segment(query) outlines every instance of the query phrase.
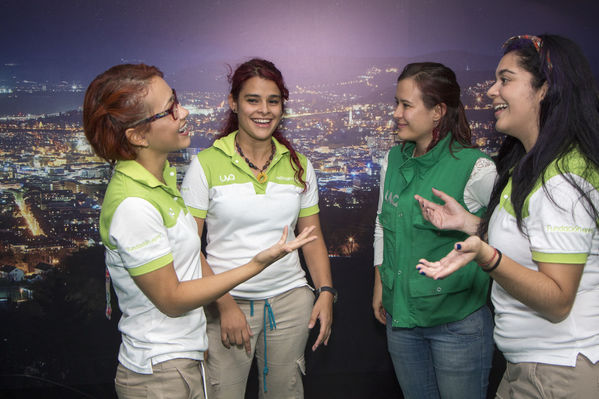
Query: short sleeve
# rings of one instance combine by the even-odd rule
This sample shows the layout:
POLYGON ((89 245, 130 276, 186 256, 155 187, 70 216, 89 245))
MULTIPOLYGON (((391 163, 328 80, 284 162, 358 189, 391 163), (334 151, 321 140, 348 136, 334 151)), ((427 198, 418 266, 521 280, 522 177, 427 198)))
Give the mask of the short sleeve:
POLYGON ((132 276, 145 274, 163 267, 173 261, 170 243, 167 236, 167 231, 159 212, 149 201, 136 197, 128 197, 119 204, 112 217, 109 232, 110 244, 115 245, 125 267, 132 276))
MULTIPOLYGON (((545 182, 546 191, 541 187, 530 197, 527 209, 529 214, 525 221, 533 258, 536 262, 575 264, 585 264, 591 249, 596 227, 595 222, 585 208, 584 202, 576 189, 569 184, 563 175, 556 175, 545 182), (551 199, 548 195, 547 192, 551 193, 551 199)), ((592 188, 589 183, 577 176, 572 176, 585 191, 595 196, 594 201, 598 200, 597 191, 592 188)))
POLYGON ((496 167, 493 161, 485 157, 481 157, 476 162, 464 190, 464 201, 470 213, 475 213, 488 205, 497 174, 496 167))
POLYGON ((319 201, 317 180, 315 172, 311 162, 307 159, 306 170, 306 184, 307 184, 305 192, 302 193, 300 203, 300 210, 299 217, 303 217, 310 216, 319 212, 318 201, 319 201))
POLYGON ((205 218, 209 204, 209 187, 205 172, 197 156, 192 159, 192 160, 183 180, 181 188, 181 193, 184 200, 191 213, 194 217, 205 218))

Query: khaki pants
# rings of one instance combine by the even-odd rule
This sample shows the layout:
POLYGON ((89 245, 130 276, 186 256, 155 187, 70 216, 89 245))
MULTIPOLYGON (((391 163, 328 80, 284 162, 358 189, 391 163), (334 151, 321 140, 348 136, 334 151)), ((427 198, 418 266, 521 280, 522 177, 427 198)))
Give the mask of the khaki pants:
POLYGON ((119 399, 179 399, 177 398, 186 399, 190 398, 199 399, 205 399, 203 384, 203 376, 201 368, 201 361, 181 358, 167 361, 153 365, 153 374, 140 374, 130 370, 119 364, 117 370, 115 381, 115 388, 119 399))
POLYGON ((273 398, 277 399, 294 398, 303 398, 303 387, 301 374, 305 373, 304 352, 309 332, 308 325, 314 300, 314 293, 306 285, 268 299, 273 312, 277 329, 270 330, 268 318, 265 325, 264 312, 265 300, 253 301, 253 317, 251 313, 251 305, 249 300, 235 299, 244 313, 253 333, 251 340, 251 353, 249 357, 244 348, 235 347, 225 348, 221 342, 220 321, 214 309, 206 309, 207 325, 207 333, 209 341, 209 353, 206 363, 209 399, 239 399, 244 397, 248 375, 255 354, 257 360, 259 380, 259 398, 273 398), (264 383, 263 372, 265 365, 265 334, 266 336, 266 353, 268 372, 266 376, 267 393, 264 392, 264 383))
POLYGON ((496 399, 582 399, 599 398, 599 363, 593 364, 583 355, 579 354, 577 360, 576 367, 559 366, 540 363, 507 363, 507 367, 497 392, 496 399))

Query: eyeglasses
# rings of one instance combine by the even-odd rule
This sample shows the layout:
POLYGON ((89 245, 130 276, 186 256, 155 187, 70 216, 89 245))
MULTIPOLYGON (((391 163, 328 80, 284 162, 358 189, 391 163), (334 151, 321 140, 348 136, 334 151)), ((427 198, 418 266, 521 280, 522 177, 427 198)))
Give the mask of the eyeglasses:
POLYGON ((173 102, 171 106, 166 110, 144 119, 136 122, 129 126, 130 128, 146 123, 150 123, 154 121, 165 117, 170 114, 174 120, 178 120, 179 116, 178 114, 179 104, 175 89, 172 89, 173 97, 173 102))

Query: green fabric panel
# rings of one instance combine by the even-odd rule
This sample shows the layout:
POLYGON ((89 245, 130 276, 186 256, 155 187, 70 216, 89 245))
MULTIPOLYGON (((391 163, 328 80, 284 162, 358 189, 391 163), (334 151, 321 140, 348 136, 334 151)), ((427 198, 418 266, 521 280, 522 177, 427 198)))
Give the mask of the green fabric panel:
POLYGON ((171 253, 165 255, 146 264, 133 268, 127 269, 131 276, 139 276, 153 271, 161 268, 167 265, 173 261, 173 257, 171 253))

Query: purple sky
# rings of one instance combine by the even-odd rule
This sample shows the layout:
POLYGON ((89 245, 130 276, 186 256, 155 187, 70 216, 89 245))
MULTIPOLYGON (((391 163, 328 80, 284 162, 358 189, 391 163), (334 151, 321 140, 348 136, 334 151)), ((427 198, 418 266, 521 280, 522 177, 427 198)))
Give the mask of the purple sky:
POLYGON ((30 79, 66 80, 79 79, 86 81, 113 64, 129 61, 156 64, 168 73, 207 63, 226 61, 235 64, 249 56, 260 56, 307 68, 301 61, 323 57, 413 57, 446 50, 459 50, 498 57, 501 43, 509 36, 521 33, 559 33, 571 38, 580 44, 595 68, 599 62, 599 50, 595 44, 599 29, 596 19, 599 9, 596 1, 514 0, 495 1, 473 0, 444 1, 414 0, 146 0, 2 0, 0 67, 12 64, 32 75, 30 79))

